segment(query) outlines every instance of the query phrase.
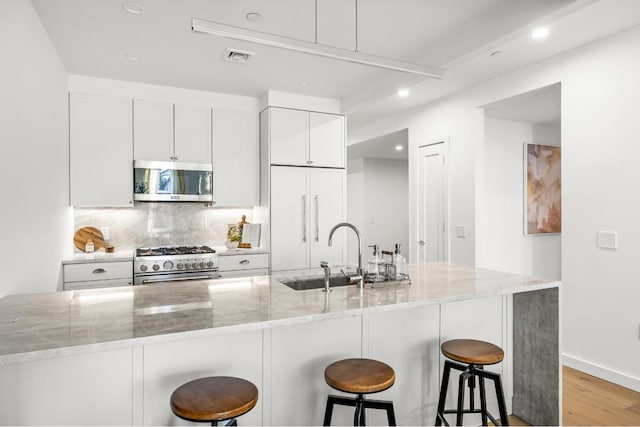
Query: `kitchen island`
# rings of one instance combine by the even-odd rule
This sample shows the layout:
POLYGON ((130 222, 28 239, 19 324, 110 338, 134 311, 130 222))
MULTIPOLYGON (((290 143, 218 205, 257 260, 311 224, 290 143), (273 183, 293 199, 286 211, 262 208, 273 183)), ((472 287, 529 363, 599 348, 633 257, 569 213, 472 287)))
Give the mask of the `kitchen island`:
MULTIPOLYGON (((180 423, 167 408, 170 394, 180 383, 206 375, 237 375, 254 382, 260 391, 259 405, 242 418, 242 425, 320 424, 329 387, 323 381, 323 368, 342 357, 370 357, 385 361, 395 368, 398 379, 393 387, 378 396, 394 400, 399 424, 433 424, 441 369, 440 342, 455 337, 486 339, 504 347, 508 358, 491 369, 503 373, 508 404, 512 411, 535 424, 559 424, 558 282, 444 263, 409 265, 412 284, 391 283, 368 285, 362 290, 354 286, 336 287, 328 294, 319 289, 295 292, 271 276, 29 295, 6 296, 0 300, 0 424, 68 424, 163 425, 180 423)), ((335 423, 350 423, 350 408, 335 408, 335 423)), ((373 411, 367 418, 371 424, 385 421, 373 411)))

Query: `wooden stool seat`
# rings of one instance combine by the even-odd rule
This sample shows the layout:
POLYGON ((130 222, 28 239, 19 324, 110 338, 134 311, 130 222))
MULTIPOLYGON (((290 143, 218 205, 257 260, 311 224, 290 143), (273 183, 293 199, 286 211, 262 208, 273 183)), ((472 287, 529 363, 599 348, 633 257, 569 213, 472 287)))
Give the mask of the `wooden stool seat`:
POLYGON ((254 384, 241 378, 222 376, 217 376, 197 379, 186 383, 177 388, 172 394, 170 400, 171 409, 176 416, 189 421, 202 422, 216 422, 231 419, 246 413, 256 405, 258 398, 258 390, 254 384))
POLYGON ((339 360, 329 365, 325 370, 325 381, 333 388, 343 392, 357 394, 355 398, 340 396, 328 395, 323 426, 330 426, 334 405, 341 405, 355 407, 354 418, 354 426, 362 426, 366 425, 365 409, 377 409, 386 411, 389 426, 396 426, 395 413, 392 401, 373 400, 365 398, 366 394, 381 392, 391 387, 395 381, 395 372, 388 364, 379 361, 361 358, 339 360))
POLYGON ((359 394, 365 394, 379 392, 387 389, 393 385, 395 380, 395 371, 388 365, 379 361, 368 359, 357 358, 355 359, 346 359, 335 362, 328 366, 325 370, 325 381, 332 387, 343 392, 359 394))
POLYGON ((441 350, 443 354, 450 359, 463 363, 478 365, 489 365, 501 362, 504 358, 504 352, 500 347, 488 342, 469 339, 457 339, 444 342, 441 346, 441 350))

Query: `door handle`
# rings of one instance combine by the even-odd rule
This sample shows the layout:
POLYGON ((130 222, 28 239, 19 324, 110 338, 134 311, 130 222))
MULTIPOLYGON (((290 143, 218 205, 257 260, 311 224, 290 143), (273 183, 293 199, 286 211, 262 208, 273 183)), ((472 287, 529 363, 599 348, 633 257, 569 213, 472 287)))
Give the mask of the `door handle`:
POLYGON ((97 268, 92 271, 93 274, 97 274, 106 273, 106 270, 102 268, 97 268))
POLYGON ((303 211, 303 234, 302 241, 306 243, 306 236, 307 232, 306 219, 307 215, 306 210, 306 195, 302 195, 303 211))
POLYGON ((315 211, 316 209, 315 218, 315 241, 319 243, 319 198, 317 194, 315 196, 315 211))
POLYGON ((426 242, 424 240, 420 240, 419 239, 418 244, 422 246, 426 245, 426 242))

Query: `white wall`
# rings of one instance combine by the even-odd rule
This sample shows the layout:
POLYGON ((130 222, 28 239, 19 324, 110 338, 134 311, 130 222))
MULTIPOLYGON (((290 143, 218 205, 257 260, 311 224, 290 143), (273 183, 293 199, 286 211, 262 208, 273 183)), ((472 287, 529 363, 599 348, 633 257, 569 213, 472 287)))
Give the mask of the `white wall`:
MULTIPOLYGON (((479 106, 556 83, 562 82, 563 210, 562 255, 562 348, 565 363, 640 391, 639 337, 640 313, 637 306, 640 296, 637 265, 640 252, 640 198, 639 194, 640 172, 636 162, 640 155, 640 124, 635 110, 640 94, 640 56, 636 54, 640 41, 640 28, 636 27, 619 34, 471 88, 451 97, 378 122, 366 128, 350 129, 349 140, 353 143, 408 127, 411 152, 410 176, 415 176, 415 149, 417 141, 438 135, 450 135, 452 163, 451 208, 452 225, 464 220, 474 223, 476 218, 475 200, 476 190, 482 195, 484 122, 479 106), (617 231, 619 242, 618 250, 602 250, 594 245, 597 230, 617 231)), ((480 250, 473 238, 452 240, 452 261, 471 264, 475 263, 475 252, 480 250)), ((472 238, 476 229, 467 227, 472 238)), ((410 204, 415 207, 415 193, 410 204)), ((414 217, 410 227, 416 227, 414 217)))
MULTIPOLYGON (((406 160, 374 158, 363 158, 348 162, 347 177, 347 215, 348 221, 354 224, 362 233, 364 250, 363 263, 372 255, 372 249, 367 246, 375 244, 379 245, 381 250, 393 251, 396 243, 401 243, 401 252, 406 256, 408 252, 409 220, 408 207, 409 203, 408 192, 408 165, 406 160)), ((355 239, 348 237, 348 260, 350 264, 357 264, 357 249, 355 239)))
POLYGON ((558 128, 486 117, 485 122, 484 163, 484 191, 479 195, 478 214, 478 249, 476 263, 479 267, 556 279, 560 279, 561 273, 560 235, 525 235, 523 231, 524 203, 524 161, 523 157, 524 143, 536 143, 550 145, 560 145, 558 128))
POLYGON ((55 291, 61 278, 61 260, 66 252, 71 250, 71 210, 68 206, 68 115, 67 72, 29 0, 1 0, 0 5, 0 57, 2 61, 0 68, 0 141, 3 153, 0 157, 0 180, 3 184, 3 200, 0 212, 0 259, 2 263, 3 278, 0 282, 0 297, 9 294, 55 291))

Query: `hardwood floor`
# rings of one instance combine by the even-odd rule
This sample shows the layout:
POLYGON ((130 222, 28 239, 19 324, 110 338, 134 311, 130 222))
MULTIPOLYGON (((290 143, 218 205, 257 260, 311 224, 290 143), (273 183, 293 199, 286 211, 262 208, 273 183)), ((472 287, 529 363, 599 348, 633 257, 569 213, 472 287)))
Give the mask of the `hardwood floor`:
POLYGON ((594 425, 611 426, 617 425, 640 426, 640 393, 611 383, 576 370, 563 366, 563 426, 590 426, 594 425))

